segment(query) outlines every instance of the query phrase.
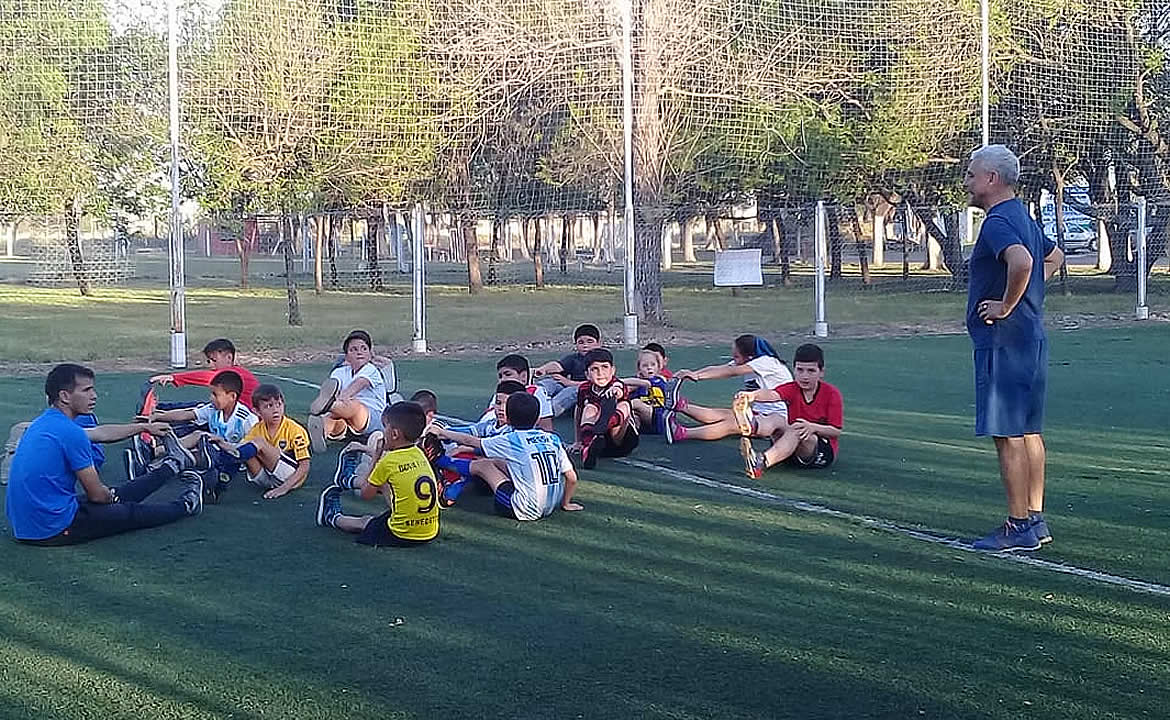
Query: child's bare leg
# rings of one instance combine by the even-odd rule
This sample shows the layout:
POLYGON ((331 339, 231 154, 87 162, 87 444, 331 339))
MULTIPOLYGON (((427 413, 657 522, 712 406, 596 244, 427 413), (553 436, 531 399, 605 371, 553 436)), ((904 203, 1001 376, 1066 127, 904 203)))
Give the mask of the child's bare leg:
POLYGON ((645 402, 639 399, 635 399, 630 402, 631 409, 634 415, 637 419, 640 427, 649 426, 653 421, 653 408, 645 402))
POLYGON ((780 436, 764 454, 766 465, 770 467, 782 462, 795 454, 803 458, 810 458, 815 454, 818 443, 818 436, 811 432, 805 439, 801 440, 796 432, 791 430, 786 430, 780 436))
POLYGON ((730 409, 716 408, 710 408, 688 403, 685 407, 678 410, 678 412, 691 418, 704 425, 716 423, 726 420, 734 424, 735 420, 734 415, 730 409))
POLYGON ((326 418, 326 431, 334 437, 343 435, 347 426, 360 432, 367 427, 369 420, 369 411, 364 405, 355 400, 335 401, 326 418))
POLYGON ((591 425, 597 421, 600 415, 600 408, 594 404, 590 403, 587 403, 582 410, 580 418, 580 425, 591 425))
POLYGON ((355 534, 359 534, 364 531, 369 522, 374 520, 375 516, 371 515, 359 516, 337 515, 333 521, 333 526, 344 532, 355 534))
POLYGON ((785 413, 778 412, 765 415, 758 415, 753 418, 753 435, 757 437, 765 437, 769 438, 778 433, 786 432, 789 428, 789 424, 785 413))
POLYGON ((725 418, 705 425, 688 427, 685 430, 685 439, 690 440, 704 440, 708 441, 717 440, 734 435, 739 435, 738 425, 733 418, 725 418))
POLYGON ((613 427, 608 428, 607 433, 613 441, 620 444, 624 438, 626 433, 630 430, 630 419, 632 412, 631 404, 626 401, 618 402, 614 413, 620 418, 620 422, 616 423, 613 427))
POLYGON ((195 449, 198 446, 201 439, 208 434, 205 431, 197 430, 179 438, 179 441, 181 445, 189 450, 195 449))
POLYGON ((502 483, 511 480, 505 469, 507 465, 501 460, 490 458, 480 458, 473 461, 470 465, 471 473, 476 476, 484 480, 494 492, 502 483))
POLYGON ((280 450, 260 437, 250 441, 256 448, 256 456, 247 462, 249 472, 252 476, 256 476, 259 472, 261 466, 265 469, 270 471, 275 469, 279 460, 281 455, 280 450), (258 464, 255 470, 253 469, 252 460, 257 460, 258 464))

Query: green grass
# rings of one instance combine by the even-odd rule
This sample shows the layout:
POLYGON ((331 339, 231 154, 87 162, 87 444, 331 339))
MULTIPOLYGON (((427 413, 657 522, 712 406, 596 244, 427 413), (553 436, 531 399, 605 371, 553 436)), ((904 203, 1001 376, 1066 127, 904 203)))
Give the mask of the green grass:
MULTIPOLYGON (((252 361, 281 362, 331 353, 350 327, 370 328, 378 345, 390 349, 408 348, 413 331, 410 288, 390 285, 385 292, 329 292, 319 296, 303 289, 299 295, 303 326, 288 326, 285 290, 270 285, 244 290, 225 285, 200 287, 194 280, 186 295, 186 325, 191 358, 207 339, 228 334, 252 361)), ((70 289, 0 284, 0 365, 48 363, 66 360, 117 362, 137 366, 165 361, 169 350, 169 294, 158 287, 99 288, 87 299, 70 289)), ((432 348, 456 351, 469 347, 489 350, 516 345, 563 343, 574 325, 586 318, 599 323, 610 338, 621 338, 622 296, 617 286, 559 285, 537 290, 519 283, 489 288, 475 297, 453 284, 428 287, 428 334, 432 348)), ((709 280, 697 279, 694 284, 672 284, 663 291, 669 326, 645 329, 643 334, 672 342, 693 343, 721 339, 733 331, 753 332, 776 338, 807 333, 813 319, 812 292, 807 286, 748 289, 733 295, 730 290, 707 287, 709 280)), ((901 293, 897 279, 885 279, 881 289, 861 290, 855 285, 829 286, 827 305, 831 331, 837 337, 962 332, 965 296, 955 292, 901 293)), ((1050 292, 1048 315, 1057 327, 1104 321, 1115 323, 1133 315, 1133 296, 1106 292, 1099 281, 1086 284, 1082 292, 1068 296, 1050 292)), ((1170 286, 1165 294, 1149 296, 1154 313, 1170 311, 1170 286)))
MULTIPOLYGON (((522 525, 492 516, 488 497, 474 496, 443 516, 442 538, 430 547, 408 551, 367 549, 311 524, 316 492, 333 470, 333 454, 317 458, 308 488, 271 503, 238 486, 200 518, 65 550, 8 545, 0 559, 0 674, 0 716, 18 718, 440 718, 1160 718, 1170 698, 1170 601, 802 514, 618 464, 584 473, 579 496, 587 511, 522 525)), ((970 436, 969 348, 963 337, 829 342, 829 376, 845 393, 847 428, 838 465, 828 473, 770 472, 758 486, 781 495, 970 536, 989 529, 1003 513, 991 446, 970 436)), ((1053 335, 1049 415, 1050 521, 1057 540, 1040 557, 1168 584, 1170 457, 1165 440, 1170 390, 1156 379, 1170 345, 1166 328, 1088 331, 1053 335)), ((483 360, 409 359, 399 365, 405 387, 435 387, 444 412, 471 416, 491 392, 492 363, 483 360)), ((734 442, 669 446, 646 437, 637 457, 742 485, 734 442)), ((30 416, 41 405, 35 379, 0 379, 0 423, 30 416)), ((99 413, 110 421, 128 412, 141 376, 102 374, 99 413)), ((674 367, 716 361, 725 348, 675 349, 674 367)), ((735 391, 732 382, 687 385, 698 401, 717 402, 735 391)), ((310 389, 284 383, 293 409, 307 405, 310 389)), ((323 368, 301 366, 276 372, 316 380, 323 368)))

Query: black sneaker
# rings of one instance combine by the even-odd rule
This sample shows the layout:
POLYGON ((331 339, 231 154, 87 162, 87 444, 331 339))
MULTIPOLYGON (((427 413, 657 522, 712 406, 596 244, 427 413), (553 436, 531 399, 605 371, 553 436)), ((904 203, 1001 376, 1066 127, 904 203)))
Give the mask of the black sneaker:
POLYGON ((168 457, 179 461, 182 470, 194 469, 196 465, 196 459, 193 453, 183 446, 178 437, 174 432, 169 432, 162 435, 162 441, 168 457))
POLYGON ((200 473, 190 470, 184 470, 179 477, 181 482, 186 486, 178 498, 184 503, 187 515, 192 516, 200 514, 203 508, 203 502, 204 488, 203 477, 200 473))
POLYGON ((319 497, 318 506, 316 516, 316 524, 321 527, 332 526, 335 518, 342 513, 341 501, 342 488, 335 485, 330 485, 323 490, 319 497))
POLYGON ((1053 538, 1042 513, 1030 513, 1029 518, 1031 522, 1033 531, 1036 535, 1038 540, 1042 545, 1051 543, 1053 538))
POLYGON ((333 378, 328 378, 322 383, 317 396, 311 403, 309 407, 309 415, 314 416, 325 414, 333 405, 340 390, 339 382, 333 378))

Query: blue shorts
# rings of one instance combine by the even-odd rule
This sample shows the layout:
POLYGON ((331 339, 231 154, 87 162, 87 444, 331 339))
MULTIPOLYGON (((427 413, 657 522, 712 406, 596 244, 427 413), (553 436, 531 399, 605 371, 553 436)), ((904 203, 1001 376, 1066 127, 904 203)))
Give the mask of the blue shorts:
POLYGON ((1045 408, 1048 360, 1047 342, 1043 340, 1030 343, 974 350, 976 405, 976 436, 1013 437, 1042 433, 1045 408))
POLYGON ((512 519, 517 519, 514 510, 512 503, 512 499, 515 489, 512 481, 508 480, 500 484, 497 488, 494 494, 494 505, 496 514, 512 519))

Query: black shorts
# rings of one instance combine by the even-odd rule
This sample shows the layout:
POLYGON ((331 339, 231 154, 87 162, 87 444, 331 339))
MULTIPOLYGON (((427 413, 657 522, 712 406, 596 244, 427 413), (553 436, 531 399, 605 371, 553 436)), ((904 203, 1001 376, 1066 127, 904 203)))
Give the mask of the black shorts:
POLYGON ((428 544, 432 540, 415 540, 398 537, 391 532, 388 523, 392 512, 388 510, 370 521, 363 530, 355 539, 355 543, 377 547, 416 547, 428 544))
POLYGON ((590 452, 596 453, 597 457, 618 458, 629 456, 637 448, 640 438, 639 434, 631 425, 626 431, 620 443, 614 441, 608 433, 597 437, 594 441, 590 452))
POLYGON ((811 458, 800 458, 799 450, 784 461, 786 466, 802 469, 823 469, 829 467, 835 461, 835 453, 832 445, 828 438, 818 436, 817 446, 811 458))
POLYGON ((517 519, 512 503, 512 498, 515 489, 514 484, 510 479, 500 484, 497 488, 494 494, 494 506, 496 514, 511 519, 517 519))

